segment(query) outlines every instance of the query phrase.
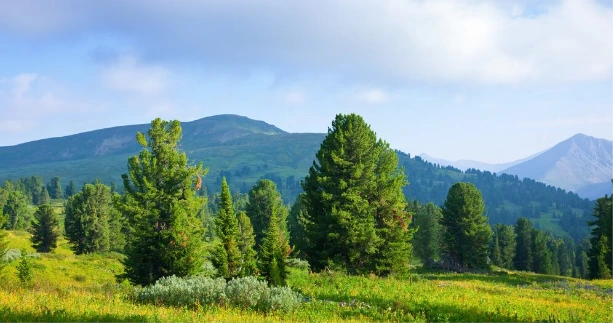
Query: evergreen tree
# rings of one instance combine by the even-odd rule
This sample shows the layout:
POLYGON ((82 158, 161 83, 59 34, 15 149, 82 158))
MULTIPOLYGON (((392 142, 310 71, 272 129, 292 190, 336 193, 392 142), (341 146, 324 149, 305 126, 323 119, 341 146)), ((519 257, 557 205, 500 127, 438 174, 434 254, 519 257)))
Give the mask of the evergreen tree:
POLYGON ((242 255, 241 270, 241 276, 245 276, 256 275, 257 271, 256 252, 254 251, 255 239, 254 231, 249 218, 245 212, 240 212, 238 216, 238 226, 239 230, 238 239, 238 246, 242 255))
POLYGON ((502 261, 501 250, 499 242, 498 236, 494 230, 494 235, 491 253, 490 258, 492 263, 497 266, 502 267, 502 261))
POLYGON ((287 234, 287 225, 288 209, 283 203, 281 195, 278 191, 275 183, 267 179, 264 179, 257 182, 253 188, 248 192, 248 201, 246 205, 246 213, 252 223, 255 235, 256 251, 261 246, 264 235, 270 224, 270 220, 274 213, 281 231, 287 234))
POLYGON ((21 252, 21 256, 20 261, 16 267, 17 271, 17 275, 20 281, 24 284, 29 283, 33 278, 33 267, 31 263, 31 258, 26 250, 22 248, 21 252))
POLYGON ((54 211, 52 206, 48 204, 44 204, 39 206, 34 215, 34 220, 32 224, 32 232, 33 234, 31 238, 32 243, 37 252, 49 252, 53 250, 57 247, 57 240, 59 236, 59 221, 57 216, 54 211))
POLYGON ((440 223, 442 216, 440 208, 432 203, 429 203, 425 205, 416 205, 413 218, 413 224, 417 229, 412 240, 414 252, 417 257, 421 259, 422 263, 426 265, 441 257, 440 256, 440 247, 442 240, 442 229, 440 223))
POLYGON ((610 197, 606 195, 604 197, 597 199, 593 215, 597 220, 587 222, 592 228, 590 240, 591 244, 591 248, 588 253, 589 259, 589 278, 601 278, 604 273, 611 272, 612 265, 612 250, 611 243, 613 240, 612 234, 613 202, 613 195, 610 197), (603 244, 602 241, 609 242, 603 244))
POLYGON ((406 208, 407 204, 401 188, 407 184, 403 170, 398 168, 398 157, 386 142, 377 139, 375 134, 360 116, 353 114, 347 115, 339 114, 332 123, 309 172, 302 184, 305 194, 302 200, 304 207, 304 232, 308 245, 301 251, 314 270, 321 270, 330 265, 339 265, 354 273, 370 273, 385 274, 407 268, 412 252, 410 241, 413 231, 407 228, 410 221, 406 208))
POLYGON ((577 273, 577 277, 582 278, 589 278, 589 260, 588 253, 591 248, 590 240, 586 238, 577 245, 577 249, 575 253, 575 265, 577 273))
POLYGON ((498 266, 509 269, 513 269, 513 260, 515 256, 516 250, 516 235, 512 226, 501 224, 496 224, 494 228, 495 235, 498 239, 499 246, 500 250, 500 258, 501 262, 498 266))
POLYGON ((300 193, 296 199, 290 210, 288 218, 288 230, 290 237, 290 242, 292 246, 292 250, 298 255, 302 250, 308 246, 308 241, 304 230, 306 226, 305 223, 306 220, 305 215, 306 210, 302 201, 304 198, 304 193, 300 193))
POLYGON ((68 185, 66 187, 64 191, 64 196, 65 198, 69 198, 72 196, 77 193, 77 191, 76 186, 74 181, 70 181, 68 185))
POLYGON ((61 184, 60 177, 55 176, 51 180, 51 181, 48 186, 48 190, 49 194, 52 199, 60 199, 64 197, 63 190, 61 184))
POLYGON ((26 229, 31 225, 32 217, 27 208, 27 201, 25 196, 19 191, 10 191, 6 202, 3 208, 3 213, 8 221, 5 226, 7 229, 18 230, 22 230, 26 229))
POLYGON ((123 263, 125 270, 125 277, 135 284, 144 285, 153 283, 162 277, 174 275, 181 277, 197 273, 202 267, 204 260, 203 224, 197 218, 197 213, 206 203, 206 199, 197 196, 194 188, 199 178, 208 171, 202 169, 202 164, 189 167, 187 155, 179 150, 178 146, 182 131, 179 121, 163 121, 159 118, 152 121, 147 136, 139 132, 136 137, 137 141, 143 148, 138 156, 130 157, 128 161, 128 174, 122 175, 125 194, 116 205, 127 219, 131 231, 125 249, 126 257, 123 263))
POLYGON ((272 286, 286 286, 287 272, 285 261, 289 252, 289 245, 285 235, 281 231, 277 222, 276 214, 274 212, 269 222, 269 226, 265 233, 264 239, 260 248, 260 272, 272 286))
POLYGON ((527 218, 522 217, 517 220, 515 227, 516 241, 516 251, 514 259, 514 269, 522 271, 531 271, 532 269, 533 256, 532 245, 533 245, 532 240, 532 224, 527 218))
POLYGON ((113 196, 110 191, 109 187, 103 184, 85 184, 82 191, 72 196, 65 204, 65 214, 64 225, 67 238, 73 251, 78 254, 113 251, 122 251, 125 244, 124 234, 122 232, 124 225, 123 216, 114 208, 113 196))
POLYGON ((450 189, 446 200, 442 209, 442 224, 445 228, 445 233, 443 237, 444 243, 444 253, 460 265, 467 268, 488 268, 488 248, 492 237, 492 233, 487 219, 483 214, 485 209, 483 200, 480 192, 472 183, 466 183, 460 182, 453 185, 450 189))
POLYGON ((51 198, 49 193, 47 189, 47 187, 43 186, 41 192, 40 192, 37 205, 42 205, 47 204, 51 202, 51 198))
POLYGON ((551 253, 547 245, 547 236, 540 230, 536 229, 532 229, 532 249, 533 255, 532 260, 533 262, 531 267, 534 272, 542 274, 552 274, 553 272, 551 256, 551 253))
POLYGON ((215 229, 220 241, 215 247, 212 260, 213 265, 217 268, 219 275, 226 278, 231 278, 240 276, 242 257, 239 247, 239 232, 238 221, 234 211, 230 190, 225 177, 222 180, 220 202, 220 207, 218 215, 215 221, 215 229))
POLYGON ((6 263, 2 260, 8 250, 8 236, 6 232, 3 228, 5 221, 6 223, 6 219, 2 214, 1 209, 0 212, 0 274, 6 263))

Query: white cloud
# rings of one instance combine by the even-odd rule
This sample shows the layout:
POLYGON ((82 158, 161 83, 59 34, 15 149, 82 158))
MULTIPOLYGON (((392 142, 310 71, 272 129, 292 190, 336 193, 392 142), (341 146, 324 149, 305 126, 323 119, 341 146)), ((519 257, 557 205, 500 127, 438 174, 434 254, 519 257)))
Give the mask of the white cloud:
POLYGON ((299 91, 291 91, 293 92, 288 92, 284 97, 284 102, 288 104, 295 105, 302 105, 306 102, 306 98, 303 92, 299 91))
POLYGON ((362 89, 357 92, 356 96, 359 100, 374 104, 383 103, 388 101, 389 97, 387 93, 383 90, 378 88, 365 88, 367 89, 362 89))
POLYGON ((121 59, 105 69, 102 73, 102 81, 104 86, 112 90, 122 92, 134 93, 142 95, 154 95, 159 94, 165 91, 168 83, 169 71, 163 67, 157 66, 151 66, 139 63, 133 56, 124 56, 121 59))

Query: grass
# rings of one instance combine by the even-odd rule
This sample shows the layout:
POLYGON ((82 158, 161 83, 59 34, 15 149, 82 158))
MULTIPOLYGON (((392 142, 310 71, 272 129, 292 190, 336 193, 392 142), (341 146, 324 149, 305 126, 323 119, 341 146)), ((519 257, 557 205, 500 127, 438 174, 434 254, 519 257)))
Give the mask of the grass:
MULTIPOLYGON (((74 322, 78 321, 115 322, 298 322, 355 322, 376 321, 389 322, 422 321, 451 322, 461 321, 532 322, 537 321, 612 322, 612 282, 608 280, 588 281, 570 278, 509 271, 499 271, 488 274, 457 274, 432 272, 416 269, 405 275, 383 278, 372 276, 350 276, 339 273, 327 273, 311 274, 305 270, 292 269, 289 281, 291 287, 301 292, 307 300, 299 309, 289 313, 264 313, 227 307, 190 308, 152 305, 134 303, 127 297, 125 284, 117 284, 114 274, 121 273, 120 254, 75 256, 68 248, 65 240, 61 240, 57 250, 34 259, 35 277, 31 285, 23 286, 15 276, 16 260, 3 270, 0 288, 0 321, 74 322)), ((29 245, 29 234, 22 232, 9 232, 10 248, 26 248, 33 251, 29 245)))

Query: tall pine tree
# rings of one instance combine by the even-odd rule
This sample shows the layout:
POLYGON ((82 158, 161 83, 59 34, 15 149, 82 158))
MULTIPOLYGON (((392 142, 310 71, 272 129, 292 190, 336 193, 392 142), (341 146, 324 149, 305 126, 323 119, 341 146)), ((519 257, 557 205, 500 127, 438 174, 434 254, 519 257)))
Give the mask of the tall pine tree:
POLYGON ((440 247, 442 240, 442 229, 440 222, 442 215, 440 208, 432 203, 421 205, 415 202, 413 212, 413 225, 417 228, 412 241, 415 255, 420 259, 424 265, 432 264, 434 260, 438 260, 440 257, 440 247))
POLYGON ((270 220, 274 215, 278 222, 279 228, 284 234, 287 234, 287 225, 288 209, 283 203, 281 195, 278 191, 275 183, 267 179, 264 179, 257 182, 253 188, 248 193, 249 198, 246 207, 246 213, 252 223, 255 235, 256 250, 259 250, 259 247, 262 243, 266 230, 268 230, 270 224, 270 220))
POLYGON ((533 229, 532 224, 527 218, 522 217, 517 220, 514 228, 516 236, 516 250, 514 260, 514 269, 524 271, 531 271, 532 269, 533 256, 532 247, 532 231, 533 229))
POLYGON ((52 206, 48 204, 44 204, 39 206, 34 215, 34 220, 32 224, 32 235, 31 240, 33 246, 37 252, 49 252, 53 250, 57 247, 57 240, 59 236, 59 221, 57 216, 54 211, 52 206))
POLYGON ((270 219, 268 228, 265 233, 260 250, 260 272, 272 286, 286 286, 287 272, 285 261, 289 253, 289 245, 285 235, 279 228, 277 216, 274 212, 270 219))
POLYGON ((219 212, 215 221, 215 226, 217 235, 220 240, 215 247, 213 252, 212 263, 216 268, 220 276, 227 278, 239 277, 241 273, 242 257, 239 247, 239 230, 238 221, 234 211, 230 190, 225 177, 222 180, 220 199, 220 207, 219 212))
POLYGON ((151 121, 151 126, 146 135, 139 132, 136 137, 137 141, 143 148, 138 156, 130 157, 128 161, 128 174, 122 174, 125 195, 118 206, 127 219, 131 229, 125 251, 126 257, 124 261, 125 275, 131 282, 142 285, 152 284, 161 277, 175 275, 181 277, 194 274, 201 270, 204 259, 203 227, 196 214, 206 203, 206 199, 197 195, 195 189, 198 179, 206 173, 202 168, 202 163, 195 166, 189 166, 186 153, 180 151, 178 145, 181 139, 182 131, 179 121, 163 121, 159 118, 151 121))
POLYGON ((444 245, 444 254, 460 265, 467 268, 479 268, 483 269, 488 268, 488 250, 492 236, 492 232, 489 226, 487 217, 483 215, 485 208, 481 193, 473 184, 469 183, 460 182, 453 185, 449 191, 442 210, 442 224, 445 228, 445 232, 443 237, 444 245))
POLYGON ((303 248, 302 252, 314 270, 321 270, 330 265, 336 264, 354 273, 370 273, 385 274, 407 268, 412 251, 410 240, 414 231, 407 229, 410 221, 406 208, 407 204, 401 188, 407 184, 403 170, 398 168, 398 157, 385 141, 380 140, 360 116, 353 114, 346 115, 338 114, 332 123, 311 167, 308 174, 302 184, 305 193, 303 201, 304 207, 304 233, 308 245, 303 248))
POLYGON ((587 223, 594 228, 592 228, 590 240, 591 244, 591 248, 588 254, 589 258, 589 278, 605 278, 607 272, 610 277, 612 266, 612 249, 611 244, 613 240, 612 233, 612 225, 613 212, 612 208, 613 200, 613 195, 610 197, 606 195, 604 197, 597 199, 593 215, 596 219, 587 223))

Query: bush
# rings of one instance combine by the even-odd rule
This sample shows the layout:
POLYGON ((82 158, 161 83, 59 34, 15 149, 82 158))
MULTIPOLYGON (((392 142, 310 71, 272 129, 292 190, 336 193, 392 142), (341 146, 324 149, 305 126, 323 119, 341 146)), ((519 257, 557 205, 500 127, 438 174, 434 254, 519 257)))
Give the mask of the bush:
POLYGON ((301 303, 301 295, 287 287, 268 287, 267 283, 252 276, 237 278, 227 282, 222 278, 216 279, 200 276, 181 278, 172 276, 159 279, 155 284, 142 288, 138 287, 134 290, 135 300, 144 303, 152 303, 158 305, 186 306, 209 305, 229 305, 247 309, 253 309, 266 312, 273 311, 291 311, 301 303))
POLYGON ((286 260, 286 265, 289 267, 295 268, 303 270, 308 270, 310 266, 308 262, 308 261, 298 258, 291 258, 286 260))
POLYGON ((7 251, 2 260, 4 262, 9 263, 20 258, 21 256, 21 251, 18 249, 11 249, 7 251))

